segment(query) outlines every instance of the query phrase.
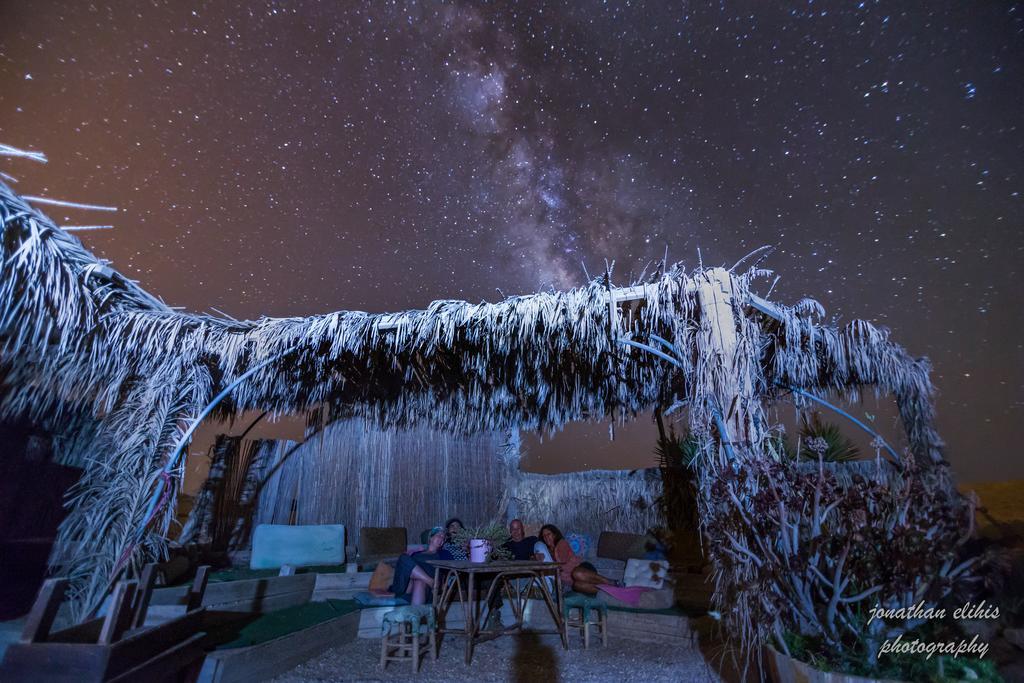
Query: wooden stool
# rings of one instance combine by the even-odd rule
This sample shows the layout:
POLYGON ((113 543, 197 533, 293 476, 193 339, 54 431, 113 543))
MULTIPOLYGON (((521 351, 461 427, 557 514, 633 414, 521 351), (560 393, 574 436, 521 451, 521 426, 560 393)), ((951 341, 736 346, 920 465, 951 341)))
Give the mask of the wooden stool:
POLYGON ((387 662, 411 660, 413 672, 417 674, 422 655, 429 650, 433 660, 437 659, 435 614, 431 605, 413 605, 399 607, 385 614, 382 621, 381 666, 382 670, 386 668, 387 662), (420 638, 426 634, 425 640, 420 638))
POLYGON ((589 649, 590 639, 590 627, 595 626, 599 630, 603 647, 607 645, 607 626, 608 604, 598 598, 580 593, 568 593, 563 600, 563 615, 565 619, 566 628, 579 628, 582 633, 585 649, 589 649), (578 618, 571 617, 572 611, 578 609, 580 614, 578 618), (591 618, 591 611, 596 613, 596 620, 591 618))

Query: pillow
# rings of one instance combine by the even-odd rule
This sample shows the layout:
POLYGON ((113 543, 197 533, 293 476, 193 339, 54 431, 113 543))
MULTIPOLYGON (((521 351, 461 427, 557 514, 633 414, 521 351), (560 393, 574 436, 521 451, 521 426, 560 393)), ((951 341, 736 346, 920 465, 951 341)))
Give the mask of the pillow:
POLYGON ((662 560, 633 559, 627 560, 623 581, 624 586, 641 586, 656 589, 662 589, 669 567, 668 561, 662 560))
POLYGON ((360 529, 359 542, 359 554, 361 559, 384 557, 393 557, 403 554, 407 545, 407 531, 405 527, 364 527, 360 529))
POLYGON ((395 568, 387 562, 379 562, 376 567, 370 579, 369 588, 370 592, 386 593, 391 586, 394 576, 395 568))
POLYGON ((649 537, 639 534, 605 531, 598 537, 596 556, 625 561, 631 558, 642 557, 646 550, 646 545, 649 537))
POLYGON ((594 545, 590 536, 574 532, 570 532, 565 537, 573 551, 579 557, 587 557, 590 549, 594 545))
POLYGON ((253 533, 250 569, 278 568, 285 564, 296 566, 340 565, 345 563, 345 525, 283 525, 259 524, 253 533))

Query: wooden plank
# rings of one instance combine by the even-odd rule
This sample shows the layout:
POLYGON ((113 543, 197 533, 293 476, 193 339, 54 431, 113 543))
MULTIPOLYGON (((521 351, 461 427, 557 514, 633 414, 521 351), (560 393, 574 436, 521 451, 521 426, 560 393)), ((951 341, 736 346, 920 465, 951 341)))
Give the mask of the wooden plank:
POLYGON ((97 642, 105 620, 103 616, 87 621, 50 634, 49 642, 92 644, 97 642))
POLYGON ((137 630, 115 643, 110 649, 110 663, 108 669, 108 676, 119 676, 148 662, 176 644, 186 641, 202 631, 205 610, 199 608, 158 626, 137 630))
POLYGON ((352 588, 365 590, 368 589, 373 572, 354 572, 352 573, 332 573, 318 574, 315 581, 314 591, 329 590, 343 590, 352 588))
POLYGON ((251 612, 263 613, 310 602, 310 593, 306 591, 298 592, 284 593, 271 596, 263 596, 249 597, 233 602, 220 603, 206 606, 212 611, 251 612))
POLYGON ((8 646, 0 663, 0 681, 23 681, 55 683, 86 683, 103 681, 110 648, 93 644, 45 643, 13 643, 8 646))
MULTIPOLYGON (((608 299, 617 303, 647 299, 647 286, 641 284, 628 287, 612 288, 608 299)), ((750 306, 756 310, 768 316, 781 321, 783 317, 781 310, 777 305, 761 297, 751 293, 749 299, 750 306)), ((382 316, 377 326, 380 331, 396 330, 406 318, 406 313, 393 313, 382 316)), ((687 290, 692 291, 692 284, 687 282, 687 290)))
POLYGON ((220 604, 236 602, 243 599, 252 599, 263 596, 269 596, 300 591, 307 591, 311 594, 316 582, 316 575, 307 573, 290 576, 279 576, 248 580, 217 583, 210 584, 203 601, 204 605, 213 607, 220 604))
POLYGON ((185 605, 151 605, 147 612, 146 620, 142 627, 148 627, 162 624, 172 619, 178 618, 186 613, 186 609, 185 605))
MULTIPOLYGON (((317 574, 308 573, 291 576, 281 576, 208 584, 202 599, 202 605, 211 610, 244 611, 260 612, 310 601, 312 597, 318 578, 317 574)), ((167 613, 166 607, 185 606, 190 594, 188 588, 180 586, 154 590, 150 609, 157 607, 163 615, 167 613)))
POLYGON ((156 575, 156 563, 147 563, 143 569, 139 582, 139 588, 136 593, 135 604, 133 610, 133 616, 131 624, 131 628, 138 628, 144 625, 146 616, 153 593, 156 575))
POLYGON ((360 572, 356 573, 340 573, 318 574, 310 601, 321 601, 329 599, 351 599, 355 593, 368 590, 372 572, 360 572))
POLYGON ((48 637, 69 582, 66 578, 56 578, 45 580, 27 617, 25 625, 20 638, 20 642, 26 643, 46 641, 48 637))
POLYGON ((129 683, 135 681, 150 681, 191 680, 190 677, 180 677, 181 672, 198 667, 205 654, 203 643, 206 634, 201 632, 194 635, 135 668, 127 671, 123 674, 110 679, 111 683, 129 683))
POLYGON ((608 622, 609 634, 614 636, 652 640, 660 642, 691 643, 695 641, 695 634, 688 617, 681 615, 666 615, 646 613, 635 613, 609 610, 608 622))
POLYGON ((209 575, 210 565, 203 565, 198 568, 194 581, 188 595, 187 606, 188 611, 194 610, 200 607, 203 603, 204 596, 207 586, 209 575))
POLYGON ((244 682, 267 679, 285 672, 330 648, 355 640, 361 614, 356 611, 258 645, 228 650, 218 650, 208 654, 200 680, 221 683, 244 682))
POLYGON ((150 606, 161 605, 182 605, 186 603, 190 587, 184 585, 176 586, 156 588, 153 591, 150 602, 150 606))
POLYGON ((98 640, 99 644, 108 645, 120 639, 121 635, 127 630, 130 625, 132 617, 132 602, 137 586, 137 581, 121 581, 116 585, 98 640))

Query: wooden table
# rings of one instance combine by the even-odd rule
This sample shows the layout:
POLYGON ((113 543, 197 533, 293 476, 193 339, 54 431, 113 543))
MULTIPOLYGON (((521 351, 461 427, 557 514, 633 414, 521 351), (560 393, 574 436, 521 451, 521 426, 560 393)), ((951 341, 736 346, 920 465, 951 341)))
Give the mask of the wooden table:
POLYGON ((526 561, 497 561, 486 563, 462 561, 430 560, 435 569, 433 604, 436 612, 439 634, 452 633, 466 635, 465 662, 470 664, 475 644, 504 635, 514 634, 522 630, 526 603, 532 587, 536 587, 545 601, 557 629, 532 631, 536 633, 558 633, 564 648, 569 649, 565 624, 562 614, 563 588, 558 574, 561 563, 530 560, 526 561), (493 610, 491 603, 496 591, 502 590, 510 601, 517 621, 513 626, 490 631, 482 628, 493 610), (445 626, 445 615, 455 599, 461 602, 465 616, 465 629, 450 629, 445 626), (479 596, 476 592, 478 575, 493 577, 484 601, 487 608, 481 620, 479 596), (548 586, 547 577, 551 577, 555 586, 554 596, 548 586))

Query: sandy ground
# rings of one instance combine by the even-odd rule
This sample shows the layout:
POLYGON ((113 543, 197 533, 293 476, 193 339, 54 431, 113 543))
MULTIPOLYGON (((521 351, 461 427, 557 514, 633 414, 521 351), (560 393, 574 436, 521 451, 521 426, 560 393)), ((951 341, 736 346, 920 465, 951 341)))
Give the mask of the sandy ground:
POLYGON ((428 682, 446 682, 584 683, 601 681, 658 683, 699 682, 719 683, 722 679, 709 667, 697 646, 644 642, 610 638, 607 649, 592 643, 590 650, 584 650, 580 642, 572 640, 569 651, 563 650, 557 635, 525 635, 499 638, 476 646, 472 666, 465 666, 463 641, 457 637, 445 638, 438 661, 424 660, 418 674, 412 674, 411 663, 391 662, 382 673, 379 663, 379 640, 360 639, 326 652, 274 680, 279 683, 303 683, 317 681, 390 681, 413 680, 428 682))

